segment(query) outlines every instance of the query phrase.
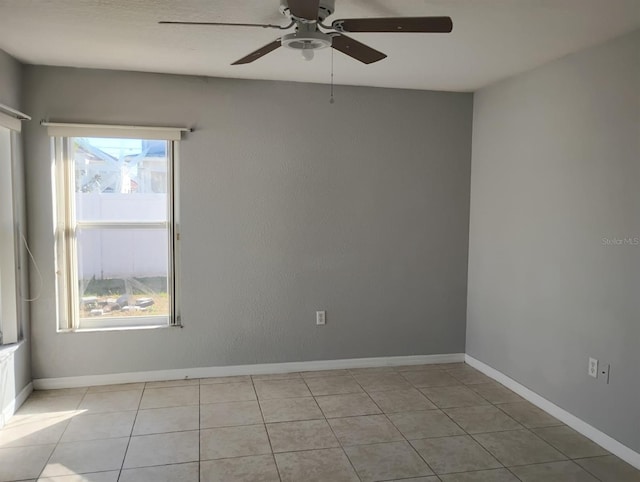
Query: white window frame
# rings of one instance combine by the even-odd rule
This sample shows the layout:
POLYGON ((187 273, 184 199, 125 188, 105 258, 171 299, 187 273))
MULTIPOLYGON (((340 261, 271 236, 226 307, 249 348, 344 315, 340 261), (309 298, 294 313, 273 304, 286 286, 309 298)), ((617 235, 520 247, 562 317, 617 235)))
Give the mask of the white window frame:
POLYGON ((65 332, 95 330, 118 330, 181 326, 181 318, 179 308, 179 258, 178 159, 178 143, 185 128, 165 128, 47 123, 43 122, 52 138, 52 151, 54 155, 54 177, 53 181, 56 270, 57 324, 58 332, 65 332), (79 295, 78 291, 76 233, 77 228, 93 229, 166 229, 168 234, 168 293, 170 305, 169 315, 116 317, 88 319, 79 317, 79 295), (167 222, 123 222, 101 221, 94 222, 76 221, 75 216, 75 164, 69 153, 69 140, 74 137, 95 137, 167 140, 167 222))
POLYGON ((0 142, 0 173, 0 346, 19 342, 22 335, 20 325, 21 309, 19 298, 19 237, 18 212, 16 204, 15 179, 14 175, 18 138, 21 128, 20 120, 0 112, 0 127, 2 138, 0 142))

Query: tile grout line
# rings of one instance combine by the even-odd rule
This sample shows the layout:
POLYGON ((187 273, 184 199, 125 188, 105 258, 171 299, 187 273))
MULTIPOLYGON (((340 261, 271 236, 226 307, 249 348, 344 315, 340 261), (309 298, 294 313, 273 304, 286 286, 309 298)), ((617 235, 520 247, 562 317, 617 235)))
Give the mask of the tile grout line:
MULTIPOLYGON (((456 380, 461 385, 445 385, 427 386, 419 387, 407 379, 407 380, 412 386, 415 389, 431 402, 436 408, 436 410, 442 413, 454 423, 465 435, 470 436, 470 434, 446 413, 444 409, 439 406, 420 389, 425 388, 445 388, 449 387, 462 386, 467 387, 464 383, 453 375, 447 372, 451 369, 443 368, 442 371, 456 380)), ((424 440, 446 438, 453 437, 450 435, 444 435, 446 436, 434 437, 430 437, 418 439, 412 439, 415 440, 424 440)), ((432 469, 438 480, 442 480, 439 475, 432 469)), ((456 473, 456 474, 465 473, 470 473, 476 471, 465 471, 456 473)), ((428 463, 418 451, 418 455, 428 464, 428 463)), ((493 457, 493 454, 492 454, 482 447, 487 453, 493 457)), ((415 451, 415 449, 408 438, 407 440, 415 451)), ((450 474, 441 474, 445 476, 450 474)), ((491 468, 486 470, 492 470, 491 468)))
POLYGON ((529 427, 522 422, 517 420, 500 406, 512 403, 526 403, 530 404, 531 403, 525 400, 524 402, 510 402, 498 404, 491 404, 504 413, 508 416, 515 420, 519 423, 526 428, 530 430, 537 429, 554 427, 567 426, 558 420, 559 424, 550 425, 546 425, 535 427, 529 427))
MULTIPOLYGON (((362 482, 362 480, 359 474, 348 455, 346 452, 342 443, 335 433, 334 429, 329 422, 324 412, 321 408, 306 381, 303 376, 303 380, 314 400, 320 409, 321 412, 324 417, 324 420, 337 442, 342 452, 346 458, 353 470, 358 480, 362 482)), ((354 377, 352 377, 357 382, 354 377)))
MULTIPOLYGON (((53 454, 56 450, 61 442, 62 438, 73 418, 72 417, 63 431, 58 440, 55 444, 53 449, 51 453, 47 459, 43 467, 36 478, 37 479, 41 478, 43 473, 50 461, 53 454)), ((87 388, 80 399, 75 408, 74 411, 78 410, 88 392, 89 388, 87 388)))
MULTIPOLYGON (((437 410, 444 414, 448 418, 457 426, 464 432, 464 434, 470 437, 487 453, 494 458, 497 462, 501 464, 504 469, 511 473, 519 480, 521 479, 511 472, 504 464, 473 437, 473 435, 468 432, 447 414, 444 410, 439 407, 420 390, 420 388, 415 385, 410 381, 403 376, 411 385, 415 389, 424 396, 437 407, 437 410)), ((417 450, 412 445, 410 440, 406 438, 402 432, 400 431, 401 434, 409 444, 415 452, 417 452, 420 457, 427 465, 437 477, 441 480, 439 476, 417 450)), ((451 376, 463 386, 467 387, 467 385, 453 375, 449 374, 451 376)), ((446 438, 450 436, 443 436, 441 437, 429 437, 425 439, 438 438, 446 438)), ((460 473, 469 473, 475 471, 465 471, 460 473)), ((435 387, 421 387, 424 388, 440 388, 437 386, 435 387)), ((447 368, 442 370, 446 373, 448 372, 447 368)), ((487 400, 487 402, 493 406, 493 404, 487 400)), ((395 426, 391 420, 387 417, 391 423, 395 426)), ((484 400, 484 397, 477 395, 484 400)), ((417 440, 424 440, 422 439, 414 439, 417 440)), ((494 433, 500 433, 498 432, 491 432, 494 433)), ((383 412, 385 415, 387 414, 383 412)))
MULTIPOLYGON (((526 467, 538 465, 543 465, 551 463, 572 462, 597 480, 597 481, 602 482, 600 478, 590 472, 586 469, 575 462, 576 459, 570 459, 566 460, 561 460, 549 462, 539 462, 531 464, 522 464, 511 466, 511 468, 522 467, 526 467)), ((595 456, 593 457, 587 457, 585 458, 603 457, 601 456, 595 456)))
POLYGON ((282 482, 282 477, 280 473, 280 470, 276 461, 272 443, 270 437, 268 429, 267 431, 266 423, 260 402, 254 382, 253 376, 250 376, 250 380, 253 391, 256 397, 256 399, 263 423, 264 428, 266 433, 270 448, 271 454, 272 459, 278 475, 278 479, 282 482))
MULTIPOLYGON (((513 475, 517 480, 521 481, 521 479, 514 473, 499 459, 478 441, 473 435, 467 431, 453 420, 444 410, 442 410, 452 421, 462 429, 464 433, 468 436, 499 463, 500 463, 505 470, 509 473, 513 475)), ((466 383, 458 378, 453 374, 449 373, 449 375, 456 379, 459 382, 466 388, 470 390, 483 400, 485 400, 489 405, 496 408, 520 425, 524 427, 524 426, 503 411, 492 402, 487 399, 478 393, 469 386, 478 384, 472 384, 466 383)), ((497 433, 510 431, 512 430, 504 430, 506 431, 486 432, 481 433, 497 433)), ((458 407, 461 408, 466 408, 464 407, 458 407)), ((492 469, 486 469, 489 470, 494 470, 492 469)))
MULTIPOLYGON (((566 461, 572 462, 590 474, 596 479, 600 482, 601 479, 593 474, 583 467, 578 464, 574 462, 574 460, 565 453, 550 442, 546 441, 532 430, 526 427, 524 428, 536 437, 544 443, 545 443, 551 447, 565 457, 566 457, 566 461)), ((562 462, 562 460, 557 461, 547 462, 540 462, 543 463, 562 462)), ((533 463, 528 465, 534 465, 533 463)))
MULTIPOLYGON (((466 383, 459 379, 454 376, 456 375, 450 374, 457 380, 462 383, 464 387, 472 391, 479 397, 484 400, 488 402, 490 406, 496 408, 502 413, 503 413, 520 425, 525 428, 524 425, 519 422, 502 410, 497 405, 481 395, 471 388, 470 385, 479 385, 466 383)), ((512 471, 496 456, 485 447, 470 433, 465 430, 461 427, 463 431, 477 443, 484 450, 492 456, 497 461, 498 461, 507 472, 513 475, 517 480, 521 481, 520 477, 519 477, 512 471)), ((506 431, 488 432, 481 432, 484 433, 497 433, 510 431, 512 430, 504 430, 506 431)))
MULTIPOLYGON (((436 477, 441 480, 437 473, 424 457, 415 449, 411 442, 393 422, 390 418, 384 411, 376 402, 365 389, 365 392, 386 418, 393 427, 398 431, 405 441, 418 456, 427 466, 436 477)), ((396 371, 401 377, 409 383, 412 388, 417 390, 421 394, 431 402, 419 389, 405 377, 400 372, 396 371)))
POLYGON ((522 482, 522 479, 519 477, 511 470, 507 467, 505 467, 508 473, 512 474, 517 480, 522 482))
MULTIPOLYGON (((381 408, 373 399, 368 391, 366 390, 352 373, 349 373, 355 381, 360 387, 366 395, 372 402, 380 411, 380 414, 375 414, 363 415, 366 416, 379 415, 383 415, 389 422, 400 434, 404 440, 409 446, 427 466, 438 480, 442 480, 440 478, 429 464, 415 448, 402 432, 396 427, 386 413, 381 408)), ((388 372, 389 371, 378 372, 384 374, 390 373, 399 375, 411 386, 409 387, 416 390, 434 405, 439 412, 445 413, 434 403, 417 387, 402 374, 403 373, 391 366, 392 371, 388 372)), ((358 446, 371 445, 379 444, 384 442, 374 442, 376 443, 364 444, 358 444, 358 446)), ((396 389, 384 390, 378 390, 378 392, 393 391, 398 390, 397 387, 396 389)), ((458 427, 466 434, 467 433, 462 427, 458 427)), ((438 370, 446 372, 448 369, 440 369, 438 370)), ((335 417, 338 418, 350 418, 348 417, 335 417)), ((456 422, 452 420, 453 423, 459 426, 456 422)), ((351 417, 358 417, 358 415, 355 415, 351 417)), ((460 381, 456 379, 460 384, 460 381)))
POLYGON ((146 389, 146 382, 145 382, 141 393, 133 423, 132 424, 131 430, 124 453, 123 458, 117 480, 119 481, 122 475, 124 469, 124 465, 133 434, 135 426, 140 409, 141 403, 145 393, 146 389))
MULTIPOLYGON (((384 374, 390 373, 397 374, 401 375, 411 386, 411 388, 417 390, 421 395, 426 397, 429 401, 433 403, 437 410, 441 412, 463 431, 466 436, 471 436, 474 441, 478 443, 475 439, 470 433, 465 430, 442 409, 439 407, 420 390, 420 387, 415 386, 412 382, 404 377, 401 372, 395 370, 391 372, 378 372, 384 374)), ((463 386, 471 390, 482 400, 487 402, 488 406, 493 406, 499 409, 503 413, 505 412, 499 408, 496 404, 487 400, 479 394, 470 388, 468 384, 457 378, 453 375, 449 374, 456 380, 459 386, 463 386)), ((393 422, 389 418, 387 414, 381 409, 375 401, 371 399, 371 395, 369 393, 357 380, 354 375, 350 373, 351 377, 355 379, 356 383, 361 387, 363 391, 367 396, 378 408, 381 412, 381 414, 385 416, 393 426, 393 422)), ((530 431, 529 429, 518 422, 518 421, 514 420, 515 423, 518 423, 519 427, 518 429, 506 430, 500 430, 493 432, 480 432, 483 433, 495 433, 506 432, 514 430, 525 430, 530 431)), ((495 458, 496 457, 483 446, 480 443, 479 445, 484 451, 490 455, 495 458)), ((498 460, 499 463, 501 463, 502 467, 509 472, 512 473, 510 469, 503 464, 498 460)), ((410 445, 415 452, 415 450, 408 439, 400 432, 403 437, 410 445)), ((380 442, 374 442, 376 443, 364 444, 357 444, 360 445, 374 445, 380 442)), ((391 391, 398 390, 397 389, 381 390, 377 391, 391 391)), ((511 419, 514 419, 510 415, 505 413, 505 415, 511 419)), ((325 415, 325 419, 328 421, 326 414, 322 411, 323 415, 325 415)), ((444 373, 448 372, 448 369, 443 369, 444 373)), ((336 418, 350 418, 348 417, 333 417, 336 418)), ((360 415, 354 415, 350 417, 357 417, 360 415)), ((312 394, 315 400, 317 396, 312 394)), ((425 459, 425 463, 431 468, 427 462, 425 459)), ((323 396, 328 396, 332 394, 326 394, 323 396)), ((432 387, 421 387, 424 388, 434 388, 432 387)), ((426 439, 433 438, 435 437, 427 437, 426 439)), ((304 377, 303 379, 306 384, 306 380, 304 377)), ((465 471, 464 473, 471 472, 469 471, 465 471)), ((326 376, 331 377, 331 374, 326 376)), ((435 386, 436 389, 440 386, 435 386)), ((338 441, 341 446, 343 445, 338 441)), ((476 386, 477 384, 471 384, 476 386)), ((435 438, 441 438, 440 436, 435 438)))
MULTIPOLYGON (((590 471, 589 469, 584 467, 579 464, 575 464, 582 468, 586 472, 595 478, 596 480, 601 481, 601 479, 590 471)), ((610 455, 612 455, 611 453, 610 455)))
MULTIPOLYGON (((493 432, 483 432, 475 434, 469 434, 473 439, 499 461, 507 471, 514 475, 519 480, 521 480, 511 469, 515 467, 525 467, 535 465, 541 465, 560 462, 571 462, 575 463, 574 459, 567 457, 564 453, 557 449, 552 445, 542 439, 525 426, 523 429, 508 430, 493 432), (531 433, 547 444, 567 458, 563 460, 553 460, 533 463, 525 464, 520 464, 508 466, 501 461, 492 453, 488 451, 474 435, 480 435, 498 433, 503 433, 515 431, 515 430, 520 431, 524 430, 531 433)), ((591 475, 593 475, 596 480, 600 481, 600 479, 578 464, 575 464, 591 475)))
MULTIPOLYGON (((483 446, 468 432, 459 424, 447 413, 425 394, 419 388, 412 384, 414 387, 436 406, 441 413, 442 413, 461 430, 465 435, 469 437, 483 449, 488 454, 496 460, 504 468, 506 468, 502 462, 483 446)), ((466 384, 451 374, 445 368, 443 371, 453 378, 466 388, 466 384)), ((440 388, 438 387, 422 387, 425 388, 440 388)), ((443 438, 448 436, 438 437, 439 438, 443 438)), ((480 396, 483 400, 485 399, 480 396)), ((442 386, 441 388, 446 386, 442 386)))
MULTIPOLYGON (((475 438, 474 435, 468 432, 461 427, 460 427, 468 436, 484 450, 489 454, 497 461, 498 461, 507 472, 513 475, 517 480, 521 481, 521 479, 514 473, 494 454, 490 451, 475 438)), ((472 391, 478 396, 490 404, 488 405, 498 409, 501 413, 505 413, 509 418, 513 420, 521 426, 524 427, 522 424, 511 417, 503 411, 492 402, 487 399, 473 390, 469 385, 459 380, 465 387, 472 391)), ((503 430, 505 431, 487 432, 480 432, 483 433, 498 433, 511 431, 513 430, 503 430)), ((521 430, 519 429, 512 429, 515 430, 521 430)), ((444 413, 449 416, 446 412, 444 413)))
MULTIPOLYGON (((532 428, 525 426, 523 423, 519 422, 523 429, 527 431, 533 435, 546 444, 550 446, 557 451, 562 455, 568 460, 572 460, 570 457, 550 442, 547 441, 533 431, 532 428)), ((511 416, 503 410, 497 405, 493 405, 500 411, 508 416, 511 416)), ((535 428, 546 428, 544 427, 532 427, 535 428)), ((557 425, 558 426, 562 426, 565 424, 557 425)), ((555 425, 550 427, 556 427, 555 425)), ((530 465, 535 465, 533 464, 527 464, 530 465)), ((522 430, 521 428, 517 430, 522 430)), ((509 417, 512 418, 513 420, 513 417, 509 417)))
MULTIPOLYGON (((305 449, 284 451, 282 452, 278 452, 275 454, 295 454, 300 453, 311 452, 321 450, 339 449, 339 446, 333 446, 335 447, 311 448, 305 449)), ((258 454, 256 455, 237 455, 231 456, 212 459, 206 459, 206 461, 212 461, 234 459, 249 457, 268 455, 270 454, 258 454)), ((362 444, 358 444, 357 447, 364 446, 378 445, 382 443, 388 443, 386 442, 374 442, 376 443, 362 444)), ((150 466, 142 466, 145 467, 157 467, 155 464, 150 466)), ((185 464, 190 462, 182 462, 178 464, 185 464)), ((354 447, 357 445, 347 446, 348 447, 354 447)), ((178 465, 176 464, 164 464, 167 465, 178 465)), ((317 419, 314 421, 321 421, 323 420, 317 419)))
MULTIPOLYGON (((424 457, 417 451, 411 442, 393 422, 383 409, 375 402, 367 391, 362 387, 370 398, 371 398, 374 404, 380 409, 382 413, 387 419, 398 431, 414 452, 424 461, 427 466, 439 480, 441 480, 437 473, 424 457)), ((420 388, 415 385, 408 379, 401 374, 403 373, 396 370, 396 373, 400 375, 402 378, 408 382, 410 386, 432 403, 436 408, 435 410, 444 413, 444 411, 440 408, 420 390, 420 388)), ((446 369, 440 369, 440 371, 446 372, 446 369)), ((462 431, 466 433, 462 427, 459 427, 462 431)), ((458 425, 453 419, 454 424, 458 425)), ((424 411, 430 411, 429 409, 424 411)), ((404 413, 402 412, 396 412, 399 413, 404 413)), ((445 437, 450 437, 448 436, 442 436, 445 437)))
MULTIPOLYGON (((566 460, 575 463, 574 460, 551 443, 546 441, 532 430, 532 428, 526 426, 522 423, 516 420, 523 428, 517 430, 526 430, 561 454, 566 457, 566 460)), ((493 406, 508 416, 513 419, 505 410, 501 408, 501 405, 509 403, 523 403, 523 402, 530 403, 523 399, 522 402, 493 402, 486 400, 493 406)), ((600 479, 583 467, 578 464, 576 464, 588 473, 593 476, 596 480, 600 481, 600 479)), ((510 392, 515 393, 507 387, 494 380, 493 383, 496 383, 502 387, 510 392)), ((505 468, 517 478, 521 480, 517 475, 510 470, 510 468, 505 466, 505 468)), ((550 427, 566 426, 566 424, 561 423, 558 425, 551 425, 550 427)), ((486 399, 486 398, 479 394, 474 390, 474 393, 481 397, 486 399)), ((553 461, 551 462, 542 462, 538 464, 557 462, 561 461, 553 461)), ((484 433, 500 433, 498 432, 481 432, 484 433)), ((523 464, 526 465, 538 465, 536 464, 523 464)), ((477 441, 475 437, 472 438, 477 441)), ((472 388, 469 389, 473 390, 472 388)))

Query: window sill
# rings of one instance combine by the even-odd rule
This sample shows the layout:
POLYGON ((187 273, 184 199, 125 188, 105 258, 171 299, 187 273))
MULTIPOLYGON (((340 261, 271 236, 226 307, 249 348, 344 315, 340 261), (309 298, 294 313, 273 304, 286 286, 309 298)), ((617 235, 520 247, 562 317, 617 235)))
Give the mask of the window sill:
POLYGON ((154 330, 159 329, 182 328, 184 325, 171 325, 164 324, 160 325, 131 326, 104 327, 102 328, 82 328, 63 330, 59 330, 56 332, 62 334, 75 333, 83 333, 102 332, 125 331, 154 330))
POLYGON ((24 338, 16 343, 0 345, 0 362, 7 358, 17 351, 25 342, 24 338))

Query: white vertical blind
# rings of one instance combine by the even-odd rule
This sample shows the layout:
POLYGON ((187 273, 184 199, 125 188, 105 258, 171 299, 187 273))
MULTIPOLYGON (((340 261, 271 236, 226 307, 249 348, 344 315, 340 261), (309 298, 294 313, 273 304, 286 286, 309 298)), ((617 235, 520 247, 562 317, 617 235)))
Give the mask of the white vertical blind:
POLYGON ((17 240, 14 215, 15 211, 13 191, 12 153, 11 132, 8 127, 0 127, 0 328, 2 332, 2 344, 17 343, 19 334, 18 323, 18 297, 17 282, 18 284, 16 257, 17 249, 17 240))

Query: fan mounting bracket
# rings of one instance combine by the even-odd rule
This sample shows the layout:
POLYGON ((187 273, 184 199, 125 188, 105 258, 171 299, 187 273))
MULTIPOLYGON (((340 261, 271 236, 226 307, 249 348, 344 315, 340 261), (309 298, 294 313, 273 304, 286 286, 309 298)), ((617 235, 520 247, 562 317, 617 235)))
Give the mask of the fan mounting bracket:
POLYGON ((329 26, 322 25, 324 26, 322 27, 329 28, 330 28, 338 32, 345 32, 343 24, 343 20, 336 20, 329 26))
POLYGON ((292 15, 288 4, 288 0, 280 0, 280 5, 279 9, 282 14, 291 19, 297 22, 306 23, 315 23, 318 21, 322 22, 329 16, 334 13, 335 9, 335 0, 320 0, 318 11, 318 19, 313 21, 303 18, 299 18, 292 15))

